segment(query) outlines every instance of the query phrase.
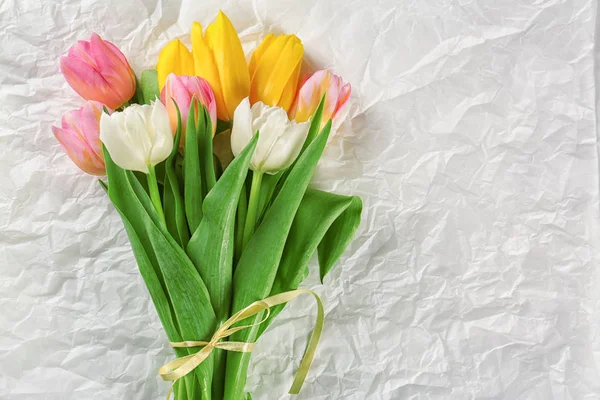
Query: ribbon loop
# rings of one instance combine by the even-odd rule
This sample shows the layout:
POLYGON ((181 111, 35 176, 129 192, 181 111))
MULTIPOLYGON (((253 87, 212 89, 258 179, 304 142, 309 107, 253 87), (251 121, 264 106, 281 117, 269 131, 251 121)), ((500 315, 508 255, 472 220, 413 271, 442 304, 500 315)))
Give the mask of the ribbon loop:
MULTIPOLYGON (((279 305, 284 304, 296 298, 302 294, 312 294, 317 302, 317 319, 302 359, 289 392, 291 394, 299 393, 313 360, 323 327, 324 319, 324 308, 320 297, 313 291, 306 289, 298 289, 272 296, 255 302, 234 314, 217 329, 209 342, 203 341, 193 341, 169 342, 170 346, 176 348, 184 348, 203 347, 197 353, 178 358, 162 366, 159 370, 159 374, 163 380, 175 382, 190 373, 209 357, 215 347, 225 351, 244 352, 252 352, 255 346, 254 342, 220 342, 238 331, 252 328, 266 322, 270 315, 270 308, 279 305), (256 315, 265 311, 263 318, 257 323, 235 327, 233 325, 243 320, 256 315)), ((171 387, 167 396, 168 400, 174 387, 171 387)))

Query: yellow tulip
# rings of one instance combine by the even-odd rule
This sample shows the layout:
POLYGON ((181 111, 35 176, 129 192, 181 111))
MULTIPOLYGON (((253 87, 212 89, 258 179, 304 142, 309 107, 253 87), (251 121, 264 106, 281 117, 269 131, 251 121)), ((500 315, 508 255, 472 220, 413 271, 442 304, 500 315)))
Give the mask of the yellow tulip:
POLYGON ((249 96, 250 90, 250 77, 244 53, 239 38, 233 25, 224 13, 220 11, 214 23, 210 24, 203 36, 202 27, 197 21, 192 25, 192 46, 195 71, 195 75, 204 78, 212 87, 217 105, 217 113, 219 119, 228 121, 232 119, 236 108, 244 98, 249 96))
POLYGON ((250 100, 252 104, 261 101, 270 106, 278 106, 289 112, 295 97, 301 68, 304 49, 300 39, 293 35, 284 35, 276 36, 270 33, 252 55, 249 67, 251 79, 250 100))
POLYGON ((164 87, 167 76, 171 73, 180 76, 194 76, 194 62, 192 54, 180 40, 177 39, 172 41, 164 47, 160 53, 156 69, 157 70, 158 80, 160 91, 164 87))

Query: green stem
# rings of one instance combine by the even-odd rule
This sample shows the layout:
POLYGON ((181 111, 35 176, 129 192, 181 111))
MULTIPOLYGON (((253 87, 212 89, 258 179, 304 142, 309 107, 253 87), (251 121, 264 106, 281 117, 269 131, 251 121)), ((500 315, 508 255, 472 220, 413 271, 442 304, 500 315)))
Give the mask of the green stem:
POLYGON ((181 379, 179 379, 176 383, 176 394, 175 396, 176 400, 186 400, 187 394, 185 379, 185 377, 181 379))
POLYGON ((241 255, 243 242, 243 235, 245 226, 248 203, 248 197, 245 183, 242 188, 240 196, 238 205, 237 218, 237 229, 235 239, 235 254, 234 259, 235 263, 234 266, 238 262, 241 255))
POLYGON ((149 171, 147 175, 148 184, 151 200, 158 215, 164 226, 166 226, 166 222, 164 214, 157 181, 155 169, 153 165, 148 165, 148 169, 149 171))
POLYGON ((262 181, 263 173, 256 171, 253 174, 248 206, 245 225, 243 238, 242 249, 244 249, 248 243, 254 232, 256 223, 258 207, 260 195, 260 190, 262 181))

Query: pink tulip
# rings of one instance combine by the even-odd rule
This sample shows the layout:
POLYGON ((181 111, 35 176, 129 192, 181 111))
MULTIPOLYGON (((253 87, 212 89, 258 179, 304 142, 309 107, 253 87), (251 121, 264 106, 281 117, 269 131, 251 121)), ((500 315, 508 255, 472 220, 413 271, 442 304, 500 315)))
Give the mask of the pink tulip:
POLYGON ((333 127, 338 128, 346 117, 349 111, 349 102, 351 91, 351 84, 343 84, 343 80, 338 76, 331 73, 325 70, 319 70, 305 80, 301 85, 295 101, 290 113, 290 117, 296 120, 296 122, 303 122, 307 121, 312 117, 318 106, 323 94, 327 93, 325 101, 322 119, 322 127, 331 118, 333 121, 333 127))
POLYGON ((123 53, 113 44, 104 40, 94 33, 89 41, 80 41, 70 48, 68 55, 61 57, 60 67, 65 78, 71 87, 84 99, 98 101, 114 109, 119 108, 133 97, 136 89, 136 82, 135 75, 123 53))
POLYGON ((99 123, 103 110, 104 105, 95 101, 88 101, 84 106, 76 110, 68 112, 63 116, 61 128, 55 126, 51 127, 54 134, 71 160, 81 169, 86 172, 93 175, 105 175, 105 167, 101 142, 99 136, 99 123))
POLYGON ((172 129, 175 134, 177 127, 177 110, 174 103, 176 103, 180 110, 182 123, 182 141, 184 137, 190 106, 193 98, 195 98, 203 105, 207 108, 212 122, 213 134, 216 130, 217 116, 217 108, 214 94, 209 84, 205 79, 195 76, 178 76, 171 72, 167 77, 161 93, 161 101, 166 107, 169 114, 172 129))

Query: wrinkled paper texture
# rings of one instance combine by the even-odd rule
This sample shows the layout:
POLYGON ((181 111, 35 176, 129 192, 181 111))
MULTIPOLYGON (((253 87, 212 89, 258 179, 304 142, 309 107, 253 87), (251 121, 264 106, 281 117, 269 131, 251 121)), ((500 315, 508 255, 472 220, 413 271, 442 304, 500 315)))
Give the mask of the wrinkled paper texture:
MULTIPOLYGON (((594 72, 596 4, 593 0, 431 0, 409 1, 334 0, 176 1, 5 0, 0 5, 0 272, 0 400, 163 399, 170 385, 159 380, 156 369, 173 356, 137 268, 120 219, 95 179, 79 171, 61 150, 50 129, 65 112, 82 104, 60 75, 57 60, 76 41, 97 32, 123 49, 137 73, 155 65, 160 47, 178 36, 188 44, 192 20, 207 25, 222 7, 241 33, 248 52, 267 31, 297 33, 304 42, 308 66, 331 69, 352 83, 354 104, 349 120, 329 144, 313 184, 324 189, 363 197, 364 218, 355 239, 322 287, 314 270, 305 285, 319 291, 327 307, 326 324, 320 348, 299 400, 347 399, 600 399, 598 286, 599 178, 594 72)), ((314 300, 307 296, 291 304, 257 345, 247 386, 256 399, 285 399, 315 317, 314 300)))

